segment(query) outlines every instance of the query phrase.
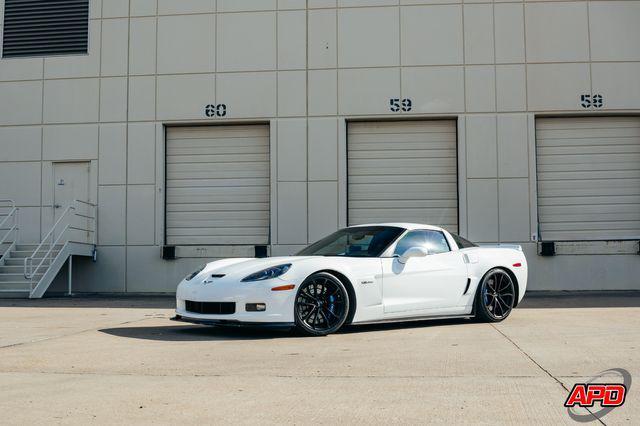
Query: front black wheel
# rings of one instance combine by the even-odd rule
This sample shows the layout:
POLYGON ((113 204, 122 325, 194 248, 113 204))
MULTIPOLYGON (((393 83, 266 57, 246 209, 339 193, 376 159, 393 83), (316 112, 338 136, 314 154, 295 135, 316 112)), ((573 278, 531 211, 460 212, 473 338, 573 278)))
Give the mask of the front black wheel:
POLYGON ((477 319, 484 322, 500 322, 507 318, 511 312, 515 303, 515 285, 510 275, 504 269, 496 268, 489 271, 483 278, 480 284, 476 298, 475 314, 477 319))
POLYGON ((348 293, 343 283, 334 275, 324 272, 320 272, 312 275, 305 280, 299 288, 296 297, 294 309, 296 325, 298 329, 306 334, 318 336, 323 336, 337 331, 346 321, 349 310, 349 300, 348 293))

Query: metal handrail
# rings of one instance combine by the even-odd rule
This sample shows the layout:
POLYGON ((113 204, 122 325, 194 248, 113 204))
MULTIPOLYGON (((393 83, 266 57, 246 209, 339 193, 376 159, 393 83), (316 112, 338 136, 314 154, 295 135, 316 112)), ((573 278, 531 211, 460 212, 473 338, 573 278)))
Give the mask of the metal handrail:
POLYGON ((93 245, 96 244, 97 216, 97 205, 81 200, 74 200, 74 204, 80 203, 92 207, 95 211, 95 216, 84 215, 75 212, 77 208, 73 205, 68 206, 39 244, 30 256, 24 259, 24 274, 25 278, 30 280, 31 290, 33 290, 33 278, 40 269, 46 260, 48 260, 54 248, 60 244, 64 235, 69 230, 80 230, 92 234, 93 245), (74 216, 84 217, 88 220, 93 220, 93 229, 77 227, 67 223, 65 227, 61 230, 57 237, 55 236, 56 230, 64 219, 68 216, 70 212, 74 212, 74 216), (40 262, 34 269, 33 264, 33 260, 43 247, 45 243, 50 240, 49 248, 42 258, 40 262))
POLYGON ((12 207, 12 208, 5 219, 3 219, 0 223, 0 230, 2 229, 7 221, 12 218, 14 219, 14 222, 16 220, 17 212, 19 209, 15 207, 12 207))
POLYGON ((6 230, 5 227, 10 220, 13 220, 13 226, 7 230, 6 234, 0 240, 0 246, 1 246, 7 243, 10 243, 6 249, 0 254, 0 258, 4 258, 4 257, 11 249, 14 244, 18 241, 19 233, 19 219, 18 221, 19 208, 16 207, 14 200, 8 199, 0 199, 0 203, 8 203, 11 205, 6 207, 11 207, 11 209, 4 219, 0 223, 0 230, 6 230), (9 241, 8 238, 12 233, 14 234, 13 241, 9 241))
MULTIPOLYGON (((56 229, 60 223, 67 215, 69 211, 75 210, 75 206, 68 206, 63 213, 42 240, 42 241, 33 252, 32 255, 24 259, 24 276, 28 279, 32 279, 34 274, 33 275, 32 263, 33 259, 37 254, 48 239, 53 236, 56 229), (27 273, 27 265, 30 265, 29 273, 27 273)), ((47 257, 51 252, 54 246, 52 237, 52 242, 47 253, 43 257, 40 263, 36 268, 36 272, 40 268, 47 257)), ((63 235, 66 230, 67 226, 60 234, 58 238, 63 235)))

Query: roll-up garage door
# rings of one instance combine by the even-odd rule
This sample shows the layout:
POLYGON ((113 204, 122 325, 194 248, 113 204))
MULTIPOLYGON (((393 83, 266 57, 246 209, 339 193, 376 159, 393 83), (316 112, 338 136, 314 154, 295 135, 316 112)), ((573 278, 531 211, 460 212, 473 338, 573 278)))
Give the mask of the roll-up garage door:
POLYGON ((542 240, 582 240, 635 239, 640 238, 640 118, 636 117, 602 117, 561 118, 545 118, 536 120, 538 189, 538 207, 540 231, 542 240))
POLYGON ((166 236, 168 245, 263 245, 269 243, 269 204, 270 200, 269 181, 269 128, 265 125, 175 127, 167 129, 166 144, 166 236))
POLYGON ((458 231, 458 218, 456 124, 454 120, 428 121, 364 122, 350 123, 348 127, 348 220, 350 225, 381 222, 414 222, 441 226, 453 232, 458 231))

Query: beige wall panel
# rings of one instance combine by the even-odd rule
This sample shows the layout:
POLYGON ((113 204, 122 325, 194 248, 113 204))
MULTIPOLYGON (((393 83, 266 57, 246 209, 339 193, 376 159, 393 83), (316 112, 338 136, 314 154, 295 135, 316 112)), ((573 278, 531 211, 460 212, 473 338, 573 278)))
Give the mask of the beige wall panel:
POLYGON ((9 161, 32 161, 41 159, 41 150, 42 130, 40 126, 19 126, 17 127, 0 127, 0 162, 9 161))
POLYGON ((338 113, 346 115, 377 114, 384 114, 389 112, 389 99, 398 97, 400 92, 400 71, 396 68, 371 68, 369 69, 346 69, 338 71, 338 113))
POLYGON ((19 218, 18 222, 20 228, 18 242, 27 244, 38 243, 40 242, 40 223, 41 207, 21 207, 18 214, 19 218))
POLYGON ((99 79, 72 79, 68 80, 46 80, 44 84, 44 123, 73 123, 94 122, 98 121, 99 99, 99 79))
MULTIPOLYGON (((459 64, 463 63, 463 47, 464 39, 462 25, 462 9, 460 5, 433 5, 435 6, 413 7, 403 8, 401 12, 402 32, 402 65, 438 65, 459 64)), ((357 27, 352 30, 357 32, 357 27)))
POLYGON ((41 79, 43 75, 43 58, 13 58, 11 59, 0 59, 0 81, 25 80, 30 80, 41 79))
POLYGON ((278 180, 283 181, 303 181, 307 179, 307 123, 305 119, 278 119, 277 147, 278 180))
MULTIPOLYGON (((413 67, 402 69, 402 98, 411 98, 413 102, 412 113, 444 113, 463 112, 465 108, 464 81, 463 67, 413 67)), ((385 105, 388 111, 389 102, 387 98, 385 105)))
POLYGON ((277 76, 278 80, 278 116, 283 117, 303 116, 306 115, 307 105, 307 73, 304 71, 280 71, 277 76))
POLYGON ((495 4, 494 8, 495 24, 495 54, 497 63, 505 63, 524 62, 525 57, 524 26, 524 10, 522 4, 495 4))
POLYGON ((310 69, 327 68, 335 68, 337 65, 337 15, 336 10, 312 10, 308 12, 308 65, 310 69))
POLYGON ((162 120, 191 119, 201 119, 205 118, 204 113, 205 106, 213 102, 215 98, 214 91, 214 75, 205 74, 203 75, 183 75, 161 76, 157 76, 157 119, 162 120))
POLYGON ((127 182, 130 184, 155 184, 155 172, 156 158, 155 154, 156 140, 155 135, 156 127, 154 123, 131 123, 128 127, 128 138, 127 151, 128 155, 127 168, 127 182))
POLYGON ((354 67, 398 66, 400 60, 398 49, 400 35, 399 30, 398 8, 369 8, 365 9, 338 9, 338 65, 343 68, 354 67))
POLYGON ((527 79, 528 109, 534 111, 565 110, 575 110, 580 108, 579 103, 580 94, 590 93, 590 82, 589 65, 585 63, 567 64, 527 64, 527 79))
POLYGON ((496 68, 496 107, 498 112, 521 111, 526 110, 526 78, 525 65, 498 65, 496 68))
POLYGON ((103 5, 102 14, 103 18, 109 18, 124 17, 128 16, 129 12, 129 0, 103 0, 103 5))
POLYGON ((128 117, 130 121, 155 120, 156 105, 156 76, 141 76, 137 77, 129 77, 128 109, 128 117))
POLYGON ((104 124, 100 125, 99 136, 99 152, 98 156, 99 176, 98 181, 100 185, 109 184, 122 184, 126 183, 126 163, 127 159, 126 138, 126 124, 104 124))
POLYGON ((154 244, 155 236, 154 210, 155 202, 155 186, 151 185, 127 185, 127 244, 132 245, 137 245, 154 244))
POLYGON ((634 1, 594 1, 588 3, 590 24, 591 58, 595 61, 640 61, 640 24, 640 2, 634 1))
POLYGON ((127 77, 116 77, 114 78, 103 78, 100 82, 100 122, 122 122, 127 120, 127 77))
POLYGON ((271 10, 275 10, 277 5, 277 0, 218 0, 218 12, 231 12, 250 11, 271 10))
POLYGON ((144 16, 155 15, 157 12, 157 0, 130 0, 130 12, 131 16, 144 16))
POLYGON ((640 109, 640 80, 638 77, 640 74, 640 63, 635 62, 633 63, 596 63, 592 64, 593 94, 602 94, 604 97, 604 108, 609 109, 640 109))
POLYGON ((242 71, 273 70, 277 68, 277 49, 276 12, 256 12, 254 13, 240 13, 218 14, 217 19, 217 44, 216 48, 217 62, 217 71, 242 71), (251 27, 251 31, 246 30, 251 27))
POLYGON ((330 180, 334 181, 338 179, 338 121, 334 118, 319 118, 317 119, 309 119, 308 124, 308 164, 308 168, 309 180, 330 180))
POLYGON ((470 178, 480 178, 497 177, 497 152, 496 129, 496 115, 478 115, 476 116, 467 116, 466 121, 466 142, 467 164, 467 176, 470 178))
POLYGON ((494 62, 494 6, 490 4, 481 4, 477 5, 464 5, 464 52, 466 64, 485 64, 494 62))
POLYGON ((338 229, 338 219, 337 217, 338 203, 337 181, 329 182, 309 182, 308 188, 309 194, 309 203, 308 207, 309 217, 309 244, 321 239, 338 229))
POLYGON ((310 116, 333 115, 337 114, 337 100, 338 96, 337 79, 337 70, 313 70, 308 72, 308 113, 310 116))
POLYGON ((45 126, 43 129, 43 159, 48 160, 73 160, 98 159, 98 137, 99 129, 97 124, 88 124, 86 125, 65 125, 45 126))
POLYGON ((498 187, 496 179, 467 179, 467 206, 468 236, 470 240, 477 242, 496 242, 499 238, 498 187))
POLYGON ((99 219, 98 224, 98 245, 124 245, 126 238, 126 217, 127 205, 126 207, 127 189, 123 184, 116 186, 98 186, 98 215, 99 219))
POLYGON ((10 199, 14 200, 17 206, 40 206, 41 162, 4 162, 0 164, 0 182, 12 182, 12 185, 0 185, 0 199, 10 199))
MULTIPOLYGON (((278 56, 278 67, 280 70, 285 69, 304 69, 306 65, 307 23, 306 11, 288 11, 278 13, 278 25, 277 30, 278 44, 277 48, 278 56)), ((261 0, 260 3, 265 3, 261 0)))
POLYGON ((113 247, 103 246, 98 248, 98 261, 94 263, 90 259, 75 257, 73 263, 74 267, 73 276, 73 292, 80 292, 121 293, 125 293, 126 261, 126 248, 122 246, 115 246, 113 247))
POLYGON ((307 244, 307 182, 279 182, 278 185, 278 244, 307 244))
POLYGON ((529 240, 529 202, 528 179, 524 178, 520 179, 501 179, 498 184, 499 190, 499 234, 501 242, 521 242, 529 240))
POLYGON ((111 19, 103 21, 102 25, 101 76, 119 76, 127 74, 128 64, 129 30, 129 19, 111 19))
POLYGON ((215 15, 183 15, 181 16, 165 16, 158 18, 158 27, 157 34, 158 40, 157 65, 159 74, 186 73, 213 72, 215 68, 214 44, 215 40, 215 15))
POLYGON ((217 102, 226 104, 228 108, 227 113, 227 118, 272 117, 276 115, 277 102, 276 95, 277 77, 275 72, 261 72, 259 73, 241 73, 219 74, 217 77, 217 93, 216 98, 217 102))
POLYGON ((526 33, 526 44, 527 60, 533 62, 587 61, 589 57, 589 45, 587 7, 587 2, 566 2, 552 3, 545 2, 541 3, 530 3, 525 5, 526 33))
POLYGON ((466 112, 492 112, 496 110, 495 66, 490 65, 488 66, 467 66, 465 70, 465 86, 466 108, 466 112))
POLYGON ((181 0, 177 2, 174 0, 158 0, 158 14, 163 15, 179 14, 202 13, 213 13, 216 9, 216 0, 181 0))
POLYGON ((156 18, 152 17, 134 18, 130 20, 129 49, 129 73, 132 75, 145 74, 152 74, 156 72, 156 18))
POLYGON ((0 102, 0 125, 40 124, 42 111, 42 81, 30 81, 28 82, 10 82, 0 83, 0 100, 11 99, 11 102, 0 102))

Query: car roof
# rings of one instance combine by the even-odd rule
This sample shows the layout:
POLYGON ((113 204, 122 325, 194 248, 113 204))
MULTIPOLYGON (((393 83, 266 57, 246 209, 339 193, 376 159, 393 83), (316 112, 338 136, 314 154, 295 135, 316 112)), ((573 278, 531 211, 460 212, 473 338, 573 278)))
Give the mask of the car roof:
POLYGON ((417 229, 421 229, 436 230, 441 231, 444 229, 439 227, 431 225, 423 224, 409 223, 394 222, 390 223, 373 223, 350 226, 353 227, 382 226, 396 227, 403 228, 409 230, 417 229))

